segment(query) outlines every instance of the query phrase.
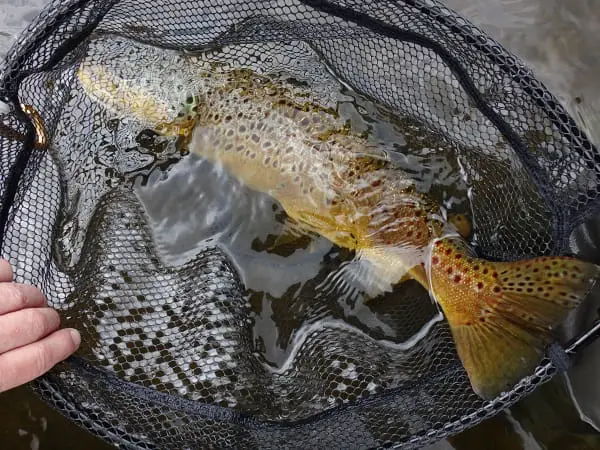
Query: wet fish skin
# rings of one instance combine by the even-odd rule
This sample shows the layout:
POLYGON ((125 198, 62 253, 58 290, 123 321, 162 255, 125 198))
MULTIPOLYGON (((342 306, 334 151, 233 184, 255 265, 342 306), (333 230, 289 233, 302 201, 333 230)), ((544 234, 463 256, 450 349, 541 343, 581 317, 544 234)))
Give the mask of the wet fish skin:
POLYGON ((451 329, 458 353, 475 392, 485 399, 493 398, 533 371, 553 337, 551 332, 585 297, 600 271, 598 266, 567 257, 546 257, 514 262, 492 262, 475 258, 455 228, 444 220, 438 205, 426 196, 417 192, 410 177, 391 167, 382 150, 352 132, 333 110, 320 106, 309 93, 282 80, 274 80, 247 70, 207 64, 197 67, 203 88, 189 97, 178 117, 172 119, 156 96, 121 82, 104 68, 95 76, 93 65, 80 70, 80 81, 91 97, 122 113, 132 114, 165 135, 188 136, 190 151, 224 167, 227 171, 254 189, 269 194, 281 204, 287 214, 306 228, 327 238, 336 245, 357 251, 355 264, 347 273, 355 276, 371 297, 408 278, 414 278, 426 288, 442 309, 451 329))

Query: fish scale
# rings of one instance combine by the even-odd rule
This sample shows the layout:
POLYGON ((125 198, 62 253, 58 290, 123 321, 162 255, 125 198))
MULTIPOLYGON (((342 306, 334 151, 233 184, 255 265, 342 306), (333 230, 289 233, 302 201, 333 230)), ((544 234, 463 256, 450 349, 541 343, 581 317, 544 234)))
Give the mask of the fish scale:
MULTIPOLYGON (((397 170, 388 168, 388 163, 378 148, 359 136, 352 135, 347 125, 334 110, 324 108, 308 100, 308 95, 292 96, 293 90, 244 70, 233 70, 226 77, 229 84, 221 85, 207 92, 204 102, 200 101, 190 147, 192 152, 221 165, 252 188, 269 194, 279 201, 290 216, 339 245, 353 249, 385 242, 397 244, 414 245, 413 253, 420 255, 422 247, 431 239, 430 229, 423 225, 424 221, 410 220, 411 212, 421 211, 420 205, 428 202, 414 193, 414 182, 397 170), (399 221, 395 215, 401 208, 404 221, 399 221), (379 204, 386 204, 385 212, 375 210, 379 204)), ((411 267, 402 267, 400 277, 411 267)), ((404 252, 412 251, 405 247, 404 252)))
POLYGON ((183 136, 190 151, 218 165, 252 188, 270 195, 281 204, 286 213, 308 231, 320 234, 335 244, 355 251, 356 257, 330 277, 345 283, 356 282, 369 298, 376 296, 411 277, 419 282, 440 306, 450 327, 457 351, 475 392, 485 399, 492 399, 533 371, 554 338, 552 332, 585 297, 600 271, 598 266, 567 257, 552 257, 510 262, 493 262, 474 257, 458 230, 470 230, 470 224, 459 221, 456 227, 443 218, 440 207, 429 197, 416 191, 414 182, 409 175, 393 167, 387 159, 385 149, 369 142, 364 135, 355 134, 333 109, 321 106, 311 95, 308 87, 299 87, 283 79, 263 76, 246 69, 232 68, 195 59, 197 78, 179 115, 171 120, 168 114, 174 107, 161 99, 161 93, 147 88, 148 84, 119 79, 119 75, 108 66, 81 65, 78 79, 90 97, 123 115, 133 115, 144 124, 165 135, 183 136))

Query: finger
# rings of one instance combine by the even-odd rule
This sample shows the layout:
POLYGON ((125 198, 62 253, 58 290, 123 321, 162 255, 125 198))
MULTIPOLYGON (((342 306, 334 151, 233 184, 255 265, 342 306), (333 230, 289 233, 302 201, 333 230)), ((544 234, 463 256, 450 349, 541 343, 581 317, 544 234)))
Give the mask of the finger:
POLYGON ((13 281, 13 273, 11 264, 7 260, 3 259, 0 258, 0 282, 8 282, 13 281))
POLYGON ((54 310, 50 308, 29 308, 0 316, 0 354, 34 342, 48 335, 57 329, 60 324, 60 319, 58 313, 54 310))
POLYGON ((6 314, 12 312, 27 308, 34 308, 46 306, 46 298, 40 290, 34 286, 17 283, 0 283, 0 315, 6 314))
POLYGON ((59 362, 67 358, 79 347, 80 341, 79 333, 75 330, 67 329, 60 329, 42 340, 0 355, 0 392, 2 392, 28 382, 44 374, 59 362))

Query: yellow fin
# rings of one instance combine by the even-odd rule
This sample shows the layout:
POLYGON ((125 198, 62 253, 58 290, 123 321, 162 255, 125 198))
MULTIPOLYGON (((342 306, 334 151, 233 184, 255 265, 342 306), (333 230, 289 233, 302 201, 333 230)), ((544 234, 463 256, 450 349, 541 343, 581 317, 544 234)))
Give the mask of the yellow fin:
POLYGON ((448 241, 444 240, 437 242, 432 253, 431 284, 434 296, 442 308, 451 328, 458 354, 467 372, 474 391, 484 399, 491 399, 511 387, 524 377, 531 374, 544 355, 546 348, 553 340, 552 332, 566 317, 571 310, 578 306, 588 293, 595 278, 600 275, 600 267, 568 257, 545 257, 509 263, 504 262, 494 263, 471 257, 448 241))
POLYGON ((456 229, 459 234, 465 239, 469 238, 472 232, 472 224, 470 220, 467 215, 458 213, 456 214, 449 214, 448 220, 456 229))

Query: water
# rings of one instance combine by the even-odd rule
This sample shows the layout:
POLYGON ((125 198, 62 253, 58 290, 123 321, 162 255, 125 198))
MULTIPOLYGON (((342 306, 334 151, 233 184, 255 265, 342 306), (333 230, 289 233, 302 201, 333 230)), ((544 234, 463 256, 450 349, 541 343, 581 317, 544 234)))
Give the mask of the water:
MULTIPOLYGON (((600 142, 600 123, 597 119, 600 108, 599 82, 596 75, 598 67, 596 37, 600 28, 600 12, 592 0, 573 2, 554 0, 520 0, 486 1, 447 0, 448 4, 468 16, 533 66, 537 74, 563 102, 596 142, 600 142)), ((454 448, 467 450, 483 448, 514 449, 591 449, 600 447, 600 438, 591 425, 579 419, 581 413, 588 422, 600 424, 600 391, 595 380, 600 369, 594 358, 600 350, 599 343, 585 353, 578 366, 569 373, 568 385, 564 379, 558 378, 506 413, 434 447, 440 449, 454 448)), ((85 448, 104 449, 106 445, 85 433, 47 408, 22 388, 0 396, 0 417, 4 425, 0 432, 0 442, 9 449, 42 448, 85 448)), ((43 2, 20 2, 0 0, 11 7, 0 19, 0 54, 4 53, 17 32, 31 20, 43 2)))
POLYGON ((0 3, 2 10, 0 25, 0 57, 4 57, 7 51, 23 28, 25 28, 38 14, 40 10, 47 2, 44 0, 4 0, 0 3))

